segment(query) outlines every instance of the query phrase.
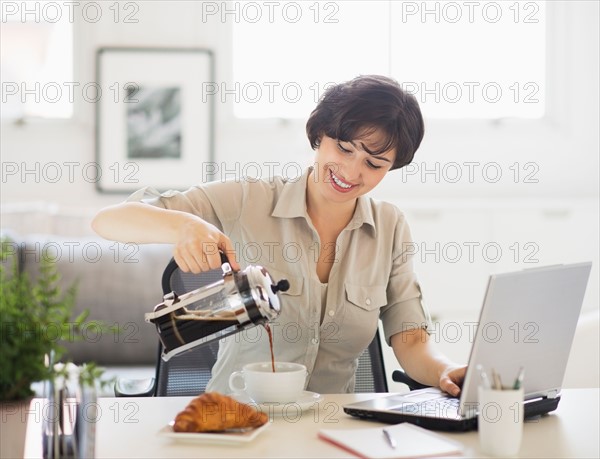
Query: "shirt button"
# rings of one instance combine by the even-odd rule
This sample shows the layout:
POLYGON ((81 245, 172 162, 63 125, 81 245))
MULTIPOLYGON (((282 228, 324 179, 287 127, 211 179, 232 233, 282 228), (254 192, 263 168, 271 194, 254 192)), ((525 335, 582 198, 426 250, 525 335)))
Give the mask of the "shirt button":
POLYGON ((366 305, 370 305, 371 303, 371 302, 370 298, 367 298, 365 302, 366 302, 366 305))
POLYGON ((317 342, 319 342, 317 338, 313 338, 311 341, 313 345, 314 344, 315 345, 319 343, 317 342))
POLYGON ((332 310, 331 309, 328 313, 329 316, 332 317, 335 315, 335 312, 332 310))

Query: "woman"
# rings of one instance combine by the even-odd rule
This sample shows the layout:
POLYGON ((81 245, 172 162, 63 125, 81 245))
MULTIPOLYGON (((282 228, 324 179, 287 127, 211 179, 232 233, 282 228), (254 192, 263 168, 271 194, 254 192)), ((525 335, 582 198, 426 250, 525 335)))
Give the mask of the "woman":
MULTIPOLYGON (((307 389, 321 393, 353 392, 357 359, 375 335, 379 318, 383 323, 385 336, 404 370, 419 382, 439 387, 452 395, 459 395, 465 368, 451 363, 432 349, 427 330, 428 318, 421 301, 421 292, 406 251, 411 242, 409 229, 402 213, 390 204, 373 200, 366 196, 390 171, 410 164, 425 132, 417 99, 405 93, 395 81, 381 76, 362 76, 328 89, 307 121, 307 133, 311 146, 316 152, 315 164, 296 181, 278 177, 268 180, 213 182, 193 187, 185 192, 169 192, 161 195, 148 189, 137 191, 124 203, 104 209, 94 218, 93 227, 102 237, 123 242, 174 244, 174 257, 181 269, 195 273, 220 267, 219 249, 227 253, 233 268, 237 269, 251 263, 265 266, 275 279, 288 278, 291 288, 281 295, 281 315, 271 324, 276 360, 302 363, 308 367, 307 389), (152 199, 143 199, 149 192, 152 199)), ((208 389, 228 393, 228 376, 246 363, 270 360, 268 339, 260 326, 250 332, 233 335, 222 342, 208 389)))

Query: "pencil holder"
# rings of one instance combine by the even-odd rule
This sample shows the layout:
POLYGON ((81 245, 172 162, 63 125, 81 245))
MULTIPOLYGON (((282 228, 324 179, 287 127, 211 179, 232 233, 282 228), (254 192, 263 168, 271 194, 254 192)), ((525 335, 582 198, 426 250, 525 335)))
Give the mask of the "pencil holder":
POLYGON ((517 455, 522 441, 524 410, 523 404, 524 396, 523 388, 515 390, 511 389, 501 390, 479 387, 478 393, 479 397, 478 402, 478 426, 481 451, 487 455, 497 457, 508 457, 517 455))

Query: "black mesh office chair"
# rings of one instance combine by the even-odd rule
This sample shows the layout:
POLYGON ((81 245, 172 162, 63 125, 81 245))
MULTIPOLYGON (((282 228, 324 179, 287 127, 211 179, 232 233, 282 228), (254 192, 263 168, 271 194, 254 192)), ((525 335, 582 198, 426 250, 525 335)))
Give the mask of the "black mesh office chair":
MULTIPOLYGON (((117 381, 114 393, 119 396, 194 396, 204 392, 211 375, 211 370, 216 360, 219 346, 218 341, 193 348, 188 351, 173 357, 166 362, 161 359, 162 345, 159 345, 155 378, 151 380, 135 380, 117 381)), ((378 331, 372 342, 360 357, 356 373, 355 392, 388 392, 379 334, 378 331)), ((172 258, 163 273, 162 284, 164 294, 174 291, 180 294, 190 291, 217 281, 222 278, 222 271, 219 269, 199 274, 185 273, 180 269, 172 258)))
POLYGON ((382 392, 388 392, 388 388, 383 358, 383 354, 380 340, 379 331, 377 331, 376 335, 368 347, 359 358, 358 366, 355 375, 355 393, 382 392))
POLYGON ((403 371, 398 369, 392 373, 392 377, 393 381, 405 384, 408 386, 411 391, 414 390, 426 388, 431 386, 422 384, 414 380, 403 371))
MULTIPOLYGON (((218 341, 193 348, 188 351, 173 357, 165 362, 162 358, 163 347, 159 340, 155 378, 143 380, 119 380, 115 385, 115 396, 127 396, 131 397, 146 396, 194 396, 204 392, 211 375, 211 370, 217 358, 218 348, 218 341)), ((162 281, 162 290, 165 295, 174 291, 180 295, 222 279, 222 270, 218 269, 198 274, 182 272, 172 258, 163 272, 162 281)), ((194 302, 189 307, 194 308, 194 302)))
MULTIPOLYGON (((156 396, 194 396, 204 392, 207 384, 211 377, 211 370, 217 359, 219 344, 218 340, 207 344, 193 348, 188 351, 173 357, 166 362, 159 357, 162 352, 162 346, 160 346, 156 375, 156 396)), ((174 259, 171 259, 163 274, 162 281, 163 294, 167 294, 174 291, 181 295, 182 294, 221 280, 223 275, 222 270, 218 269, 198 274, 183 272, 177 265, 174 259)), ((194 302, 189 307, 194 309, 194 302)))

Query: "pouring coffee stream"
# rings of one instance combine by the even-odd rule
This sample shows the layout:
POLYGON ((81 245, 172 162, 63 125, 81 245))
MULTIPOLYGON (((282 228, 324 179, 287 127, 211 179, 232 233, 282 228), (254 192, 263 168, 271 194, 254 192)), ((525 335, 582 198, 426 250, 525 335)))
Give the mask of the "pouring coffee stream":
POLYGON ((274 355, 273 342, 273 338, 272 331, 268 323, 265 323, 264 326, 267 332, 269 340, 270 351, 272 372, 275 372, 275 362, 274 355))
POLYGON ((164 349, 161 357, 166 361, 176 355, 196 347, 240 332, 255 325, 265 325, 280 315, 280 303, 277 293, 289 290, 289 283, 285 278, 275 282, 264 267, 252 265, 241 271, 233 271, 225 255, 221 251, 222 271, 222 279, 210 284, 180 295, 174 291, 164 296, 163 301, 155 307, 153 313, 145 313, 145 321, 155 324, 164 349))

